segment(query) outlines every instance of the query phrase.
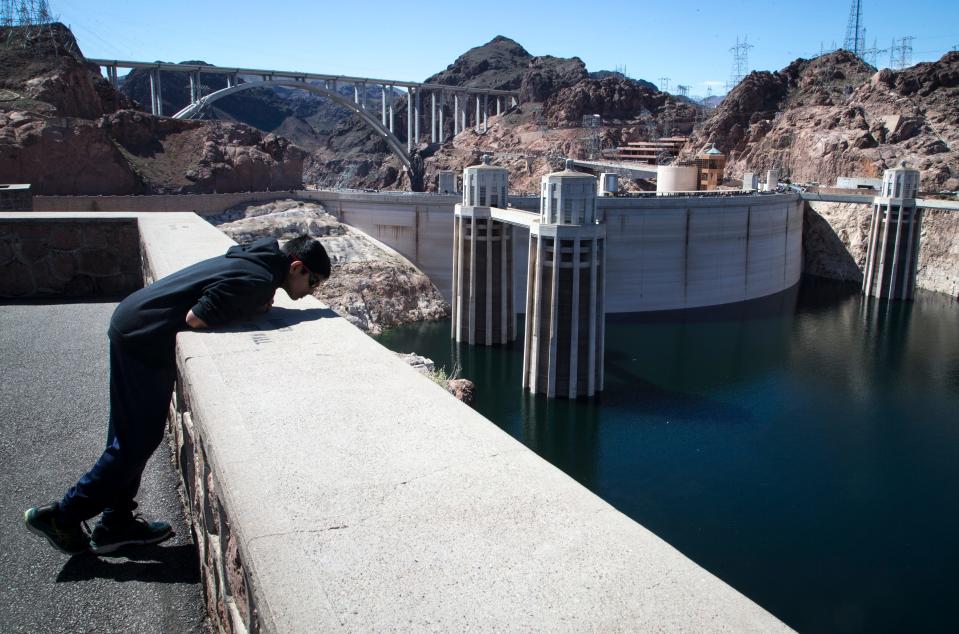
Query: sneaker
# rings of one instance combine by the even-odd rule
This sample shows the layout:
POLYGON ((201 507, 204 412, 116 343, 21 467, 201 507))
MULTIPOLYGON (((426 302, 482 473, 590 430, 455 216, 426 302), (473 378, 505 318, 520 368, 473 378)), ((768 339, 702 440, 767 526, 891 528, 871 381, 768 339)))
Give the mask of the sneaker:
POLYGON ((82 528, 80 522, 73 524, 64 524, 57 520, 57 503, 52 503, 47 505, 28 509, 24 514, 24 522, 28 530, 35 534, 48 540, 53 547, 67 554, 74 555, 84 552, 88 549, 89 538, 82 528))
POLYGON ((107 527, 102 523, 98 523, 92 533, 89 543, 89 550, 96 554, 104 554, 112 552, 126 545, 142 545, 159 543, 173 536, 173 531, 171 525, 165 522, 150 522, 138 514, 127 523, 117 527, 107 527))

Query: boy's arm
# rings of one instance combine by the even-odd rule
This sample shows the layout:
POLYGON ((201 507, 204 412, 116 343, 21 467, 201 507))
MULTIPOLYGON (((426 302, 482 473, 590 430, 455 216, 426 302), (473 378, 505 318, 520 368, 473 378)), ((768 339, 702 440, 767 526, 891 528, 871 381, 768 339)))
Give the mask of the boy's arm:
POLYGON ((185 318, 186 324, 192 328, 216 328, 235 320, 249 317, 259 312, 264 312, 269 308, 275 289, 271 285, 256 281, 244 280, 224 280, 207 287, 197 302, 188 312, 185 318))

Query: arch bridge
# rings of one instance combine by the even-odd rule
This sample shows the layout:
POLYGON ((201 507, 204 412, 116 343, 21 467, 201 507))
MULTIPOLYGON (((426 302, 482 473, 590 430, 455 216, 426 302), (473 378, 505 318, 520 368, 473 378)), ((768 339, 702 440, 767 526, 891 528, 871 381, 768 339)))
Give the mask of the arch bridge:
POLYGON ((407 169, 412 169, 411 156, 413 148, 420 143, 443 143, 448 140, 444 125, 444 114, 452 100, 453 136, 471 126, 479 133, 486 131, 490 114, 494 111, 497 116, 518 103, 519 91, 481 89, 377 78, 245 68, 235 68, 207 65, 91 59, 89 61, 105 69, 107 78, 115 88, 119 88, 119 68, 148 70, 150 85, 150 113, 164 117, 163 106, 162 79, 166 73, 184 73, 190 76, 190 104, 171 116, 178 118, 197 118, 211 104, 227 96, 253 88, 266 87, 280 87, 306 90, 321 95, 350 110, 386 141, 392 152, 398 156, 407 169), (407 129, 403 139, 395 125, 395 102, 403 97, 403 89, 413 116, 407 116, 407 129), (203 74, 225 76, 227 87, 204 95, 201 78, 203 74), (369 103, 368 95, 370 86, 379 88, 379 117, 376 105, 369 103), (338 91, 342 86, 353 86, 352 100, 338 91), (429 98, 428 112, 423 106, 423 98, 429 98))

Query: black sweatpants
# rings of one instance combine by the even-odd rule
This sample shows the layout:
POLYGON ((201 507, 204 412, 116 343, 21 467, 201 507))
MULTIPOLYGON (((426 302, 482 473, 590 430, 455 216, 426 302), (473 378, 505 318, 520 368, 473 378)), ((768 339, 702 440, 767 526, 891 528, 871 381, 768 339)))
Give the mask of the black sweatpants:
POLYGON ((95 464, 66 494, 60 503, 61 520, 72 522, 86 520, 103 512, 102 521, 108 525, 116 525, 130 519, 137 505, 135 501, 142 473, 150 457, 162 440, 176 376, 175 359, 172 348, 158 360, 147 361, 127 350, 111 337, 110 342, 110 414, 106 448, 95 464))

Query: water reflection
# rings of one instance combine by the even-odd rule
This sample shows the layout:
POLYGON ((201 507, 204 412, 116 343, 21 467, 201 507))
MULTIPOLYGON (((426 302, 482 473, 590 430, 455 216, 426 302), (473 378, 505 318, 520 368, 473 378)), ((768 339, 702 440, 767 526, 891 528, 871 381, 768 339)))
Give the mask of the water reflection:
POLYGON ((800 631, 949 630, 957 586, 959 514, 954 492, 959 489, 959 305, 949 297, 920 292, 913 303, 862 298, 858 286, 805 278, 801 285, 770 298, 720 308, 607 317, 606 389, 597 400, 583 401, 550 400, 522 393, 522 343, 500 348, 458 346, 449 340, 449 321, 393 331, 380 339, 392 349, 418 352, 449 368, 456 364, 477 384, 478 411, 561 469, 800 631))

